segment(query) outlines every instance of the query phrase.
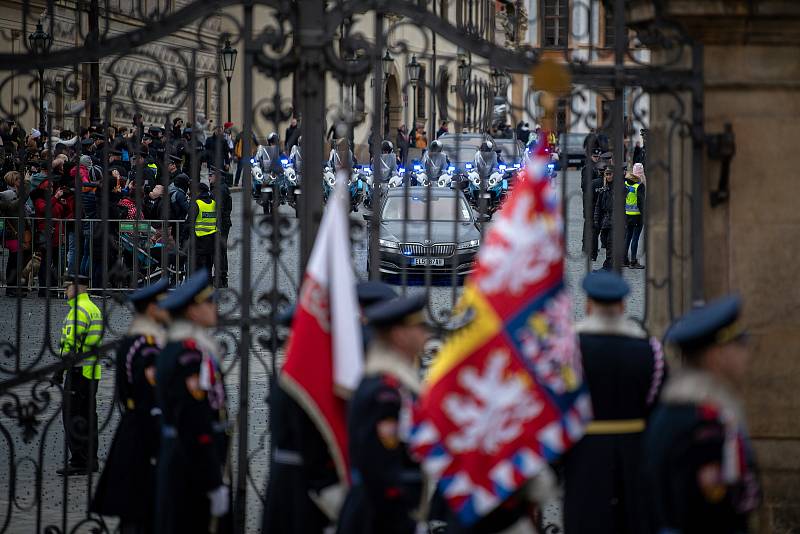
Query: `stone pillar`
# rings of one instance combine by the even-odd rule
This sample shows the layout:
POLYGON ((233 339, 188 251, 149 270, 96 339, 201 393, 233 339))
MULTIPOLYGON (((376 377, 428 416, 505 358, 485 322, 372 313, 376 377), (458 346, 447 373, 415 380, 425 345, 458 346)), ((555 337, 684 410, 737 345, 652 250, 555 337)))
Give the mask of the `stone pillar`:
MULTIPOLYGON (((690 200, 703 202, 704 274, 704 296, 708 299, 730 292, 739 292, 745 299, 744 319, 753 334, 751 373, 744 391, 751 434, 754 439, 767 499, 758 518, 759 533, 795 532, 800 526, 800 300, 800 269, 796 252, 800 249, 800 182, 797 153, 800 118, 800 4, 795 0, 661 0, 636 0, 629 4, 630 21, 643 24, 655 16, 658 3, 661 16, 680 23, 691 37, 703 46, 704 129, 707 134, 720 133, 729 122, 736 137, 736 152, 730 168, 730 200, 712 208, 708 197, 719 185, 720 163, 704 157, 702 178, 703 198, 690 200)), ((677 253, 692 253, 687 246, 692 227, 685 198, 676 188, 682 181, 684 192, 691 192, 691 140, 667 139, 671 123, 662 112, 677 102, 672 95, 653 98, 650 156, 672 165, 674 216, 672 223, 677 253), (667 146, 671 146, 673 157, 667 157, 667 146), (677 155, 684 150, 689 162, 677 155)), ((658 283, 670 259, 664 245, 668 230, 668 185, 657 180, 667 174, 656 168, 648 174, 648 203, 650 207, 649 266, 658 283)), ((689 305, 690 271, 687 260, 672 257, 672 301, 677 315, 689 305)), ((660 335, 667 322, 668 288, 651 290, 648 306, 650 326, 660 335)), ((654 54, 654 63, 667 52, 654 54)), ((691 106, 684 117, 690 120, 691 106)))

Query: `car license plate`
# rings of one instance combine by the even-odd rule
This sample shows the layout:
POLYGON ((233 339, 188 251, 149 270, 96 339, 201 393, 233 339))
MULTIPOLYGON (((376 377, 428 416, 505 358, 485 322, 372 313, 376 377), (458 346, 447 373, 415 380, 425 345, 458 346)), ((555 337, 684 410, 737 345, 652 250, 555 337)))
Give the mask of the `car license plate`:
POLYGON ((412 266, 424 266, 428 265, 436 267, 440 267, 444 266, 444 258, 416 258, 412 259, 412 266))

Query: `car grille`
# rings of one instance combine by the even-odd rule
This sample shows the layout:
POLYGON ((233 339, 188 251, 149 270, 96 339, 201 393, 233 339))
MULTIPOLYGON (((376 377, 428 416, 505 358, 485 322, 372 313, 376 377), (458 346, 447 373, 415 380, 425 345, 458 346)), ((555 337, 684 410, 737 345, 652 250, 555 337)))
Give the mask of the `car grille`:
POLYGON ((417 243, 408 243, 404 244, 400 244, 401 253, 407 256, 425 256, 448 257, 453 255, 455 250, 455 245, 451 244, 441 244, 425 245, 417 243))

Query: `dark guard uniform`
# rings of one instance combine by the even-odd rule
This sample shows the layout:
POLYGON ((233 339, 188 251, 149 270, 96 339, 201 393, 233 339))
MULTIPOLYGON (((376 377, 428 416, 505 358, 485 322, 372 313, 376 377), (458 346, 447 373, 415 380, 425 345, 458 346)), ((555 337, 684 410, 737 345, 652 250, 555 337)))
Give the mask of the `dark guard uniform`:
MULTIPOLYGON (((282 387, 280 381, 275 381, 270 396, 270 429, 273 446, 262 526, 262 534, 282 533, 321 534, 325 528, 335 523, 344 496, 345 486, 341 484, 327 445, 312 420, 296 401, 282 387)), ((359 302, 363 307, 397 296, 389 285, 379 282, 361 282, 357 288, 359 302)), ((275 319, 278 323, 286 327, 290 326, 294 312, 293 307, 275 319)))
MULTIPOLYGON (((403 356, 377 338, 368 352, 364 376, 350 403, 348 419, 349 453, 351 461, 351 487, 341 512, 337 531, 341 534, 379 534, 414 533, 417 526, 416 514, 419 510, 423 493, 423 477, 419 464, 410 457, 404 438, 405 421, 410 415, 410 406, 419 390, 418 372, 403 356)), ((395 321, 417 320, 425 303, 421 298, 399 298, 372 306, 366 313, 376 328, 395 321)))
MULTIPOLYGON (((228 429, 225 390, 219 364, 221 349, 204 328, 182 318, 176 318, 167 333, 167 343, 157 363, 157 398, 162 411, 162 440, 158 465, 157 514, 157 533, 187 533, 226 532, 230 530, 229 501, 221 517, 215 517, 213 511, 218 499, 230 500, 225 482, 228 440, 228 429)), ((186 282, 159 304, 172 313, 185 309, 188 304, 208 301, 214 290, 208 286, 208 272, 201 269, 188 278, 186 282)))
MULTIPOLYGON (((154 527, 155 487, 155 474, 160 438, 160 411, 155 402, 155 370, 156 360, 166 340, 166 332, 163 326, 144 314, 137 313, 125 337, 120 340, 116 352, 116 383, 118 398, 122 411, 122 417, 115 433, 111 448, 92 503, 91 511, 103 515, 119 517, 125 533, 139 533, 152 532, 154 527)), ((130 300, 135 303, 151 301, 164 294, 168 285, 165 278, 156 283, 141 289, 131 295, 130 300)))
MULTIPOLYGON (((743 409, 728 380, 717 371, 704 368, 701 357, 709 347, 741 343, 747 335, 736 322, 741 305, 738 297, 726 297, 689 313, 672 326, 666 340, 680 346, 687 361, 687 366, 666 385, 660 404, 654 412, 645 440, 646 459, 643 466, 650 524, 646 532, 657 533, 678 532, 682 534, 740 534, 748 532, 748 515, 760 505, 761 493, 753 452, 746 428, 743 409)), ((736 357, 726 352, 723 357, 736 357)))
POLYGON ((660 391, 665 371, 662 351, 657 339, 649 339, 640 326, 625 317, 621 307, 617 313, 601 309, 604 304, 619 305, 629 290, 627 283, 616 273, 596 272, 586 276, 583 286, 596 308, 575 328, 579 335, 584 375, 590 391, 595 420, 587 426, 586 435, 564 457, 565 494, 564 505, 565 531, 570 534, 582 533, 639 534, 643 529, 640 475, 642 436, 647 418, 660 391))

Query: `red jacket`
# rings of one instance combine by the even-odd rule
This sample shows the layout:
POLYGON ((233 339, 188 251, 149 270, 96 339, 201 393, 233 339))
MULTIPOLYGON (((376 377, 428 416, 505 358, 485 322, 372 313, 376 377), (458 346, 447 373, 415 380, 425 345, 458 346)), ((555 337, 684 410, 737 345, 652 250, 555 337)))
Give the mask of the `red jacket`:
MULTIPOLYGON (((49 181, 45 180, 36 189, 32 195, 36 219, 36 230, 38 243, 46 244, 47 214, 48 192, 50 185, 49 181)), ((51 216, 53 220, 51 230, 52 245, 56 246, 60 244, 61 228, 61 222, 55 219, 62 219, 67 217, 68 204, 65 199, 58 200, 55 196, 50 196, 51 216)), ((73 212, 74 210, 74 200, 72 200, 73 204, 73 212)))

